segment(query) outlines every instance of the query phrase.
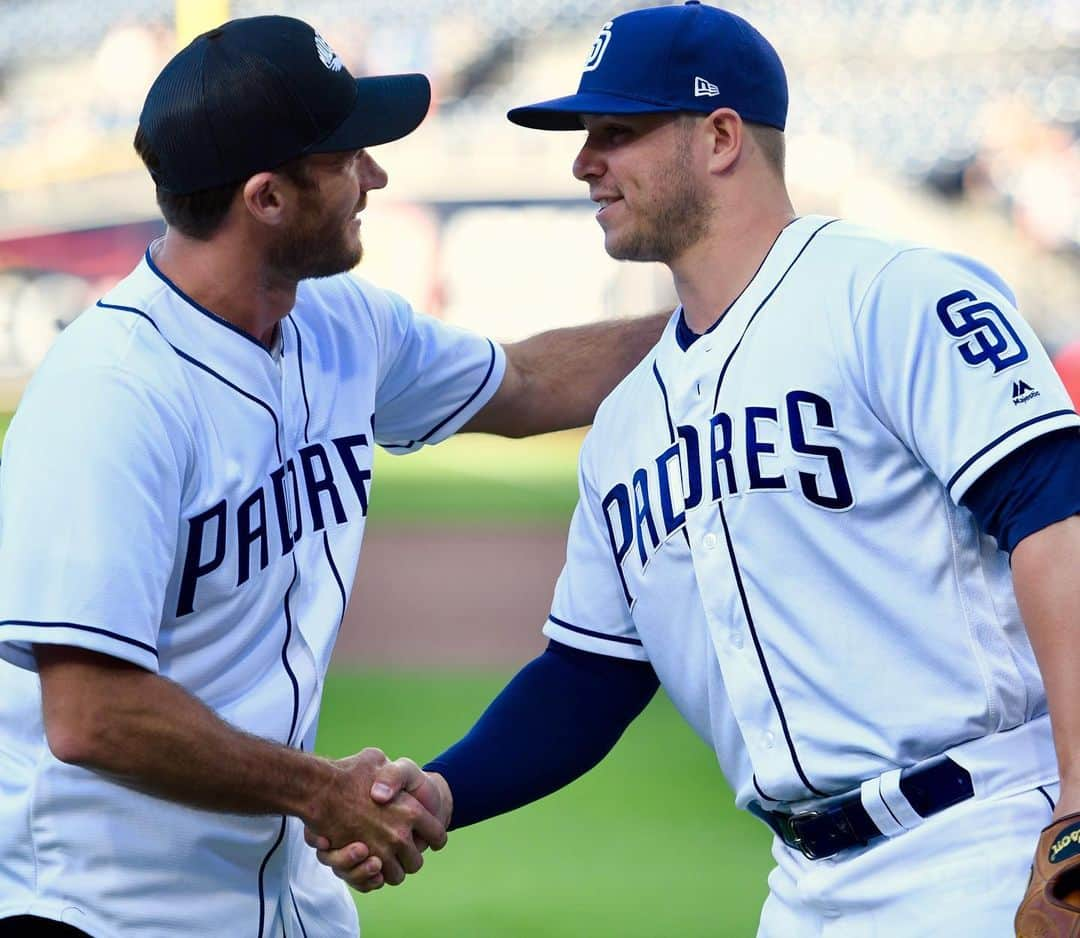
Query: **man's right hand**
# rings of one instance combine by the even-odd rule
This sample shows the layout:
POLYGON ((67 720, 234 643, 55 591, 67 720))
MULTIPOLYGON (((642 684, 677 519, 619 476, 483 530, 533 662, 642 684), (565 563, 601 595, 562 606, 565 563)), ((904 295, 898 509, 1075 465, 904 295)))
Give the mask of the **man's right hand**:
MULTIPOLYGON (((376 767, 374 780, 370 787, 371 800, 389 809, 400 803, 418 802, 438 821, 444 832, 442 843, 431 841, 419 827, 415 828, 412 845, 419 855, 429 844, 437 850, 445 843, 445 826, 449 823, 453 805, 451 792, 445 779, 437 773, 426 773, 411 760, 402 758, 393 762, 381 761, 376 767)), ((397 878, 397 869, 389 869, 379 860, 380 852, 372 843, 361 839, 343 846, 333 846, 332 841, 309 826, 305 833, 308 844, 316 849, 318 859, 357 891, 370 892, 387 883, 397 886, 405 877, 397 878)))
POLYGON ((441 792, 430 784, 416 765, 404 759, 390 764, 380 750, 370 748, 333 764, 338 771, 309 818, 305 818, 308 843, 336 857, 335 872, 347 864, 352 877, 342 877, 351 883, 355 879, 367 886, 366 891, 376 887, 368 881, 375 879, 394 885, 400 884, 407 874, 418 872, 423 863, 422 852, 429 846, 437 850, 446 844, 446 826, 450 809, 441 792))

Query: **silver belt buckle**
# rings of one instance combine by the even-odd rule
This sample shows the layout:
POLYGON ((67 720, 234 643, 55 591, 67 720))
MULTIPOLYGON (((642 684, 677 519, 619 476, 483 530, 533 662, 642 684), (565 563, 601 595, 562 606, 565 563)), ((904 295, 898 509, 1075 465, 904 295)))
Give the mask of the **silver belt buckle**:
POLYGON ((786 820, 786 826, 792 842, 790 845, 796 848, 807 858, 813 860, 824 858, 831 854, 819 854, 811 849, 799 832, 798 822, 815 818, 822 816, 826 812, 811 810, 789 816, 786 820))

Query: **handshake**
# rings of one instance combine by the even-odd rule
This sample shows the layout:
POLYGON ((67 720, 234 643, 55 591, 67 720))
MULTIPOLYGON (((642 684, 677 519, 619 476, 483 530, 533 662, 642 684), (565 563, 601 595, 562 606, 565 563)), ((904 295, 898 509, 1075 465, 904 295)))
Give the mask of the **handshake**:
POLYGON ((367 893, 388 884, 400 885, 408 874, 418 872, 423 863, 422 853, 429 847, 439 851, 447 842, 446 828, 452 813, 452 796, 446 780, 437 773, 426 773, 411 759, 388 760, 380 749, 368 748, 355 755, 332 763, 334 770, 329 786, 305 817, 305 839, 315 850, 320 861, 356 890, 367 893))

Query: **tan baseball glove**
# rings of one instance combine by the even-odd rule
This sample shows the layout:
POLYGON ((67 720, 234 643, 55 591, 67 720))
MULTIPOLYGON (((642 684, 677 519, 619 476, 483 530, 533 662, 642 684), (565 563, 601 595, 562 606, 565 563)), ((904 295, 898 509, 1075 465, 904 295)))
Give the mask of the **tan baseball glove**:
POLYGON ((1029 885, 1015 918, 1016 935, 1020 938, 1080 938, 1080 813, 1072 813, 1052 823, 1041 832, 1035 853, 1029 885))

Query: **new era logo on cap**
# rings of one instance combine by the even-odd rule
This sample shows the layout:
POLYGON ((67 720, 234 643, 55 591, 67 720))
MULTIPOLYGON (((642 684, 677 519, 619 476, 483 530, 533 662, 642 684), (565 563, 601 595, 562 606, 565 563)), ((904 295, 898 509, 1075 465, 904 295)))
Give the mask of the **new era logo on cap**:
POLYGON ((695 82, 694 91, 695 97, 710 96, 718 96, 720 93, 718 86, 700 77, 695 77, 695 82))

